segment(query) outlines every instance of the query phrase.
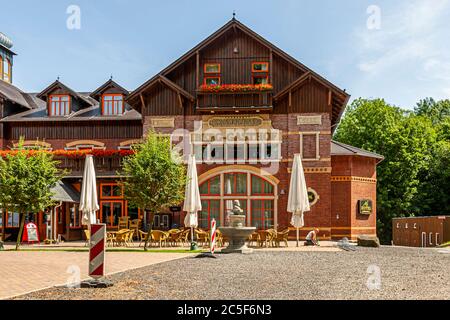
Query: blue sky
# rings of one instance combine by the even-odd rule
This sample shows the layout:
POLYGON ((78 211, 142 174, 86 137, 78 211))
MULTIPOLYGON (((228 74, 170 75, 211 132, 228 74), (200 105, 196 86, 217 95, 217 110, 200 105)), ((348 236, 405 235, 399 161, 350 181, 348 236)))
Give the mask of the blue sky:
POLYGON ((2 17, 0 31, 8 35, 14 42, 13 50, 17 53, 14 69, 14 84, 26 91, 40 91, 60 76, 63 82, 77 91, 93 91, 113 75, 115 80, 128 89, 133 90, 224 24, 232 17, 232 11, 236 10, 238 19, 249 27, 340 87, 346 89, 353 97, 381 97, 392 103, 405 108, 412 108, 419 99, 430 96, 439 99, 450 97, 450 0, 381 0, 377 1, 355 0, 340 1, 336 0, 219 1, 187 0, 146 1, 142 0, 45 0, 41 1, 15 0, 2 3, 2 17), (69 30, 66 26, 68 5, 78 5, 81 10, 81 30, 69 30), (369 29, 366 25, 372 14, 366 11, 371 4, 380 8, 380 29, 369 29))

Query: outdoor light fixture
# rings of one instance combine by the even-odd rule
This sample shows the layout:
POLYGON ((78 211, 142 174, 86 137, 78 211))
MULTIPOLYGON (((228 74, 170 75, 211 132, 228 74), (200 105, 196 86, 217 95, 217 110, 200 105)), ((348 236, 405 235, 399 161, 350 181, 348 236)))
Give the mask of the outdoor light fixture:
POLYGON ((238 54, 239 52, 239 51, 238 47, 234 47, 233 52, 234 54, 238 54))

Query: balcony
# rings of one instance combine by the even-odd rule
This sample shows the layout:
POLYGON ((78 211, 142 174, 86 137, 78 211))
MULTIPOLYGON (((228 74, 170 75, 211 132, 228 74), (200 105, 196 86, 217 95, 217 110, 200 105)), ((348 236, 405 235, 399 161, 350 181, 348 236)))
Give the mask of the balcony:
MULTIPOLYGON (((117 172, 121 170, 122 156, 116 155, 112 156, 94 157, 94 164, 96 172, 96 177, 113 177, 118 176, 117 172)), ((66 177, 81 178, 83 175, 85 158, 79 158, 60 156, 54 156, 54 160, 59 161, 58 169, 64 169, 68 171, 68 176, 66 177)))
POLYGON ((238 111, 260 111, 267 110, 271 111, 273 107, 272 103, 273 93, 272 91, 257 91, 235 92, 213 92, 197 91, 197 111, 203 112, 214 113, 238 111))

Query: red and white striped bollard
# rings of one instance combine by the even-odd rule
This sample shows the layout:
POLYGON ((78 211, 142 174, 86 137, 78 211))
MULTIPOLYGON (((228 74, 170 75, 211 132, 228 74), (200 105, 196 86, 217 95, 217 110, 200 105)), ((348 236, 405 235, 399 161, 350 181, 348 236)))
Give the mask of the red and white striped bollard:
POLYGON ((91 229, 89 259, 89 276, 95 279, 101 278, 105 276, 105 250, 106 228, 106 224, 92 224, 91 229))
POLYGON ((211 246, 210 251, 211 249, 211 254, 214 254, 215 250, 216 236, 216 220, 214 219, 212 219, 211 224, 211 242, 210 244, 211 246))

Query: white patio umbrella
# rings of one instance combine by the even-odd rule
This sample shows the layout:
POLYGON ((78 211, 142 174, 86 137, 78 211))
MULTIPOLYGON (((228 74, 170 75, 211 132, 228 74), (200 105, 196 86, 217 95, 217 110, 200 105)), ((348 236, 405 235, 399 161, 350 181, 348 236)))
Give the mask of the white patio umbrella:
MULTIPOLYGON (((228 224, 230 221, 230 216, 233 209, 233 200, 226 200, 226 217, 225 219, 228 224)), ((229 179, 228 177, 226 184, 226 190, 225 194, 227 195, 231 195, 232 194, 231 183, 230 177, 229 179)))
POLYGON ((83 213, 82 222, 83 225, 88 225, 90 230, 91 224, 95 224, 97 221, 96 217, 96 213, 99 209, 97 194, 96 176, 95 171, 92 155, 87 155, 86 157, 80 199, 80 209, 83 213))
POLYGON ((304 220, 303 216, 304 212, 310 211, 310 208, 306 183, 304 173, 301 156, 300 154, 295 154, 294 159, 291 176, 287 211, 292 213, 292 218, 291 223, 297 230, 297 248, 299 245, 299 229, 304 226, 304 220))
POLYGON ((183 209, 187 214, 184 221, 185 227, 191 228, 191 238, 193 243, 194 228, 198 227, 198 211, 201 211, 202 209, 198 180, 196 165, 195 155, 191 155, 188 162, 187 181, 185 193, 185 199, 183 209))

